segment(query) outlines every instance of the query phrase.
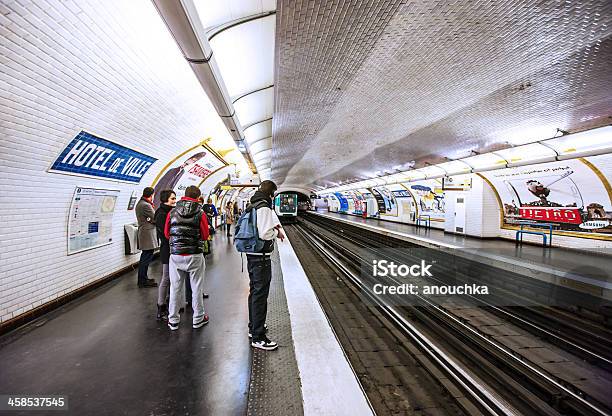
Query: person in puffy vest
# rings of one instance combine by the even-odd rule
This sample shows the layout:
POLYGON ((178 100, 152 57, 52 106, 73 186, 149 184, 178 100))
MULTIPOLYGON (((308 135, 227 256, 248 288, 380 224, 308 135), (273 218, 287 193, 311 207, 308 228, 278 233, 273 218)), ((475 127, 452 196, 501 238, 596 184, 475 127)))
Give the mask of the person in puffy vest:
POLYGON ((258 237, 265 242, 259 252, 246 254, 250 283, 250 290, 248 299, 249 315, 249 335, 252 339, 251 347, 267 350, 273 350, 278 347, 277 343, 267 338, 266 333, 267 329, 265 324, 267 313, 267 301, 271 280, 271 263, 270 254, 274 249, 274 244, 276 237, 283 241, 285 237, 279 220, 276 214, 272 209, 272 199, 277 187, 275 183, 269 180, 265 180, 260 184, 259 188, 250 199, 250 203, 244 211, 256 210, 256 221, 258 237))
POLYGON ((189 278, 192 290, 193 328, 199 328, 208 323, 209 317, 205 314, 203 302, 203 287, 205 263, 200 241, 208 239, 209 231, 207 218, 198 202, 198 197, 202 194, 197 186, 189 186, 185 191, 185 195, 168 214, 166 221, 164 233, 169 242, 170 248, 170 292, 168 325, 172 331, 178 329, 180 320, 179 310, 183 301, 182 297, 184 281, 189 278))

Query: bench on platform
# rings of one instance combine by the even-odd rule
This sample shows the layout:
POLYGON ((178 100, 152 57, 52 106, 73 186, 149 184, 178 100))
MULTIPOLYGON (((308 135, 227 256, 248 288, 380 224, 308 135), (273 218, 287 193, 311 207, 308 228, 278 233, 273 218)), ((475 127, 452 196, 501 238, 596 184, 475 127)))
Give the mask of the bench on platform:
POLYGON ((517 230, 516 233, 516 243, 522 242, 523 240, 522 238, 524 234, 539 235, 543 237, 543 245, 547 247, 547 237, 546 233, 537 231, 517 230))
POLYGON ((422 225, 421 223, 423 222, 425 227, 430 229, 431 221, 430 215, 422 214, 424 215, 419 215, 416 220, 416 224, 417 226, 421 226, 422 225))

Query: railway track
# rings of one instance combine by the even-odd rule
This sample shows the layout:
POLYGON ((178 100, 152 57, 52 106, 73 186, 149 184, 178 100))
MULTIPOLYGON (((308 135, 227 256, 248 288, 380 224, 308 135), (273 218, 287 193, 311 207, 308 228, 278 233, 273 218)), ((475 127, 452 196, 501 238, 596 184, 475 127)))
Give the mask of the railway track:
MULTIPOLYGON (((519 305, 525 302, 523 297, 543 291, 542 284, 515 274, 509 278, 486 270, 484 273, 460 274, 460 280, 467 283, 486 284, 496 288, 489 301, 472 297, 481 307, 550 342, 609 372, 612 371, 612 329, 585 317, 579 316, 574 312, 539 304, 537 297, 529 301, 530 307, 514 306, 504 307, 500 304, 512 304, 519 305), (519 294, 514 293, 518 285, 524 290, 519 294), (504 286, 509 280, 511 285, 504 286)), ((393 247, 397 245, 406 245, 405 241, 379 236, 372 238, 371 234, 355 227, 342 224, 341 231, 343 236, 364 248, 376 251, 373 247, 393 247)), ((334 227, 334 221, 319 217, 309 216, 308 221, 323 227, 334 227)), ((447 270, 448 274, 458 275, 457 270, 447 270)))
MULTIPOLYGON (((496 318, 498 322, 511 322, 542 339, 555 338, 557 343, 564 344, 569 351, 578 351, 604 368, 608 357, 561 336, 553 331, 522 315, 489 305, 484 305, 476 299, 471 299, 472 305, 453 306, 453 299, 449 297, 427 298, 417 295, 413 306, 400 306, 391 299, 375 295, 371 289, 375 283, 360 273, 363 249, 373 250, 378 257, 398 261, 402 260, 400 253, 390 255, 389 251, 377 252, 375 247, 381 243, 379 238, 369 239, 368 232, 363 230, 359 233, 348 231, 344 228, 334 233, 328 230, 331 224, 316 224, 302 221, 294 227, 298 235, 339 270, 366 301, 376 305, 389 321, 393 323, 422 353, 460 389, 483 414, 505 415, 510 414, 548 414, 605 415, 610 414, 610 405, 602 394, 596 399, 578 383, 573 383, 549 371, 544 367, 501 342, 499 337, 494 336, 464 317, 466 311, 488 311, 480 320, 496 318)), ((608 373, 601 369, 603 377, 608 373)))

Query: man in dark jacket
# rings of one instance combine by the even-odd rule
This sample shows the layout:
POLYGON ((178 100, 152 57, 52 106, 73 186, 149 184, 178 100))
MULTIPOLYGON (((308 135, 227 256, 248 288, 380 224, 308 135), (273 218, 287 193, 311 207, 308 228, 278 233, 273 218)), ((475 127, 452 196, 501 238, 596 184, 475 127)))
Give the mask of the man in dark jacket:
POLYGON ((197 186, 189 186, 185 191, 185 195, 168 214, 166 221, 164 233, 170 244, 170 293, 168 325, 172 331, 178 329, 180 320, 179 310, 183 300, 182 296, 184 280, 189 279, 191 284, 192 292, 193 322, 193 328, 199 328, 208 323, 209 317, 204 313, 203 296, 203 285, 205 266, 205 261, 200 242, 207 239, 209 232, 207 219, 201 208, 198 199, 201 193, 197 186))
POLYGON ((155 213, 153 203, 154 189, 151 187, 146 187, 143 191, 142 197, 135 207, 135 212, 138 224, 138 248, 142 251, 141 253, 138 271, 138 287, 157 287, 157 283, 152 279, 148 279, 148 268, 153 259, 155 249, 159 247, 155 227, 154 217, 155 213))
POLYGON ((155 222, 158 240, 160 241, 160 261, 162 265, 162 277, 160 281, 158 292, 157 310, 157 320, 163 320, 167 319, 168 309, 166 299, 169 294, 170 281, 169 276, 169 266, 170 252, 169 241, 165 236, 164 232, 165 228, 165 223, 169 213, 176 204, 176 195, 173 190, 161 190, 160 197, 161 204, 157 209, 155 213, 155 222))
POLYGON ((203 210, 206 214, 208 218, 209 222, 209 226, 212 227, 213 225, 214 217, 218 216, 218 212, 216 208, 212 202, 212 198, 209 197, 207 200, 207 203, 203 205, 203 210))
POLYGON ((250 283, 250 290, 248 299, 249 313, 249 335, 252 339, 251 347, 267 350, 273 350, 278 347, 277 343, 267 338, 266 333, 267 300, 271 281, 271 264, 270 255, 274 249, 274 242, 277 237, 282 241, 285 237, 279 220, 272 208, 272 198, 277 188, 274 182, 267 180, 261 183, 258 189, 250 199, 250 203, 246 210, 257 209, 257 228, 260 239, 266 241, 260 253, 247 253, 247 261, 250 283))

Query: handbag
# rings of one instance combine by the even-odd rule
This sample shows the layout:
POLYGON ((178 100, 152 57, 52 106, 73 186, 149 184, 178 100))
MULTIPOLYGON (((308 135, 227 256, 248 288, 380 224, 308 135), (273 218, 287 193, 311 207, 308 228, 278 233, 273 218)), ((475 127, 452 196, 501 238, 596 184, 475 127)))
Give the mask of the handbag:
POLYGON ((204 256, 210 254, 210 242, 207 240, 203 240, 205 241, 201 241, 201 248, 204 256))

